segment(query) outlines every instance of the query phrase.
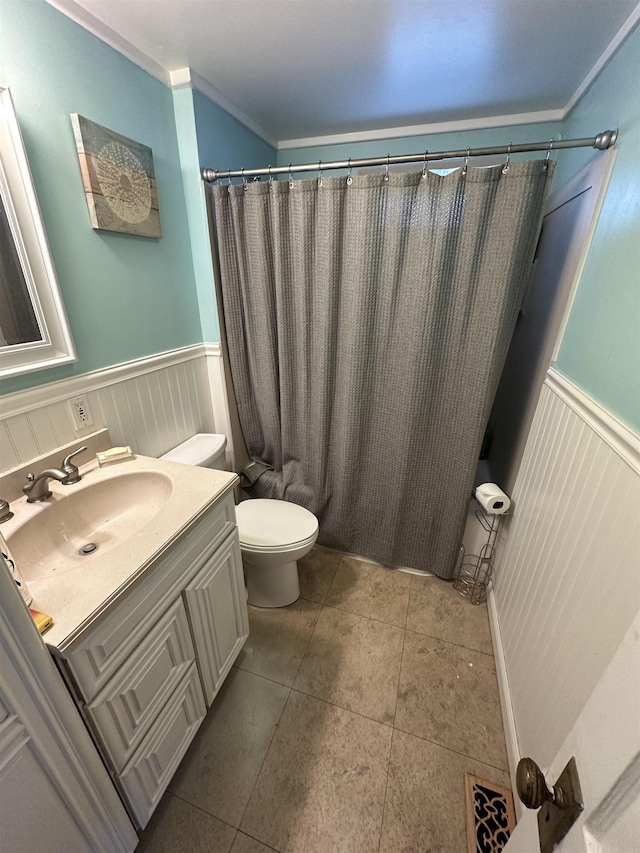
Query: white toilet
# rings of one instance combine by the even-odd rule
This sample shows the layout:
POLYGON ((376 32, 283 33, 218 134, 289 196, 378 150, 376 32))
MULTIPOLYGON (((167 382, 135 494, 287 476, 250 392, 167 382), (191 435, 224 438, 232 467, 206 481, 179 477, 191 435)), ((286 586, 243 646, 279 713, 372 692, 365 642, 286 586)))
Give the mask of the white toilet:
MULTIPOLYGON (((318 533, 317 517, 303 507, 286 501, 263 499, 249 499, 236 506, 240 544, 250 604, 261 607, 281 607, 293 603, 300 596, 297 561, 308 553, 315 543, 318 533)), ((226 436, 214 434, 197 434, 161 457, 169 461, 225 470, 226 436)))

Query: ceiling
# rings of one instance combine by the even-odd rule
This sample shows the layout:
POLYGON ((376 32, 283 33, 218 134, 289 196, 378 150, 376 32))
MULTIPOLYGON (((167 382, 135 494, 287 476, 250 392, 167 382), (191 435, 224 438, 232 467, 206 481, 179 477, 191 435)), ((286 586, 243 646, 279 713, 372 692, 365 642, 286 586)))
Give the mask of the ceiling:
POLYGON ((386 131, 391 129, 537 113, 540 120, 560 118, 640 17, 638 0, 48 0, 57 7, 167 83, 182 80, 179 71, 188 67, 196 85, 272 142, 282 143, 355 132, 386 131))

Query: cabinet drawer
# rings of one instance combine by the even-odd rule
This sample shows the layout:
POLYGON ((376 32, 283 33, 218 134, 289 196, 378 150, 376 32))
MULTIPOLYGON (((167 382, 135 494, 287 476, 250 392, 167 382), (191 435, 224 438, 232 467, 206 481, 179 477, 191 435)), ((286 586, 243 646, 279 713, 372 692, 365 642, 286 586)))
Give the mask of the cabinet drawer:
POLYGON ((116 773, 122 769, 194 660, 194 651, 182 599, 177 599, 137 649, 86 708, 89 717, 100 735, 100 739, 116 773))
POLYGON ((168 603, 177 598, 183 588, 235 527, 235 513, 232 493, 228 493, 165 553, 160 556, 144 573, 132 588, 122 595, 116 607, 92 625, 62 653, 78 689, 86 702, 90 702, 121 665, 128 660, 161 616, 168 603))
POLYGON ((193 664, 163 711, 119 777, 119 784, 139 827, 144 828, 149 820, 177 767, 206 714, 206 710, 201 687, 195 664, 193 664))

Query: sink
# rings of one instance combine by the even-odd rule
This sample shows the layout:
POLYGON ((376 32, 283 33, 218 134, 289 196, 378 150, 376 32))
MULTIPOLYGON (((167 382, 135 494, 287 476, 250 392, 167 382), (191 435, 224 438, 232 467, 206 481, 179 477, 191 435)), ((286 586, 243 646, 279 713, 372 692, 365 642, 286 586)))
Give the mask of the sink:
POLYGON ((164 473, 156 471, 131 471, 97 482, 81 483, 72 491, 64 491, 67 487, 58 487, 55 482, 50 483, 54 494, 46 502, 31 505, 39 510, 8 534, 7 540, 17 564, 23 568, 27 581, 34 581, 83 566, 89 572, 97 555, 103 555, 115 546, 122 544, 138 533, 163 510, 170 498, 173 488, 172 479, 164 473))
MULTIPOLYGON (((67 486, 50 479, 51 497, 42 502, 28 503, 25 495, 19 494, 27 471, 50 468, 74 447, 68 445, 51 453, 49 458, 35 460, 0 481, 0 494, 9 495, 13 517, 2 523, 2 533, 33 598, 33 608, 51 616, 54 623, 44 636, 46 644, 59 650, 68 648, 123 595, 163 564, 164 556, 182 560, 173 546, 194 527, 213 505, 231 490, 238 480, 236 474, 137 455, 112 465, 100 467, 96 458, 80 466, 81 481, 67 486), (79 553, 84 548, 90 553, 79 553)), ((206 536, 212 540, 220 531, 206 528, 206 536)), ((230 530, 234 522, 232 512, 225 523, 225 530, 230 530)))

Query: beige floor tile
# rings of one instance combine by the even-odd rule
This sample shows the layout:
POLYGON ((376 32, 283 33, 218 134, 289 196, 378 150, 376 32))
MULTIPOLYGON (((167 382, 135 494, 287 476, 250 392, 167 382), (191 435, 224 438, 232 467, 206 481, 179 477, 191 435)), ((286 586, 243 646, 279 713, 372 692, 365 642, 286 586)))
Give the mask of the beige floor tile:
POLYGON ((439 640, 407 631, 405 637, 399 690, 395 721, 395 727, 504 770, 508 767, 497 682, 493 657, 439 640))
POLYGON ((293 684, 322 606, 299 598, 294 604, 280 608, 258 608, 249 606, 250 634, 235 664, 240 668, 265 677, 289 686, 293 684))
POLYGON ((341 556, 337 554, 315 549, 298 561, 298 569, 301 597, 307 600, 324 603, 338 566, 341 556))
POLYGON ((230 853, 270 853, 273 849, 250 837, 239 831, 230 853))
POLYGON ((398 627, 325 606, 317 622, 308 648, 294 684, 294 688, 386 724, 392 724, 394 719, 404 631, 398 627))
POLYGON ((183 799, 234 826, 238 826, 289 694, 289 688, 233 667, 230 673, 171 783, 170 790, 183 799))
POLYGON ((380 853, 424 853, 428 851, 442 851, 448 853, 463 853, 467 850, 464 777, 465 770, 469 770, 484 779, 510 787, 509 774, 469 759, 436 745, 396 730, 393 735, 380 853))
POLYGON ((237 833, 234 828, 167 792, 162 799, 149 824, 141 834, 141 842, 136 849, 140 853, 176 853, 176 851, 189 851, 189 853, 229 853, 237 833))
POLYGON ((325 602, 327 605, 402 627, 405 626, 411 575, 348 557, 342 557, 325 602))
POLYGON ((370 853, 377 850, 380 835, 388 759, 392 728, 295 691, 290 696, 241 825, 241 829, 283 853, 370 853))
POLYGON ((473 605, 456 591, 451 583, 435 577, 420 577, 413 575, 411 579, 411 584, 406 627, 410 630, 454 643, 489 654, 493 654, 487 607, 487 604, 473 605))

